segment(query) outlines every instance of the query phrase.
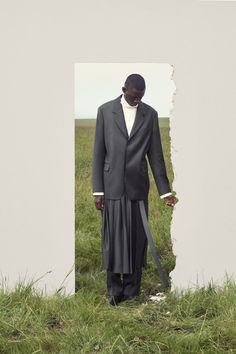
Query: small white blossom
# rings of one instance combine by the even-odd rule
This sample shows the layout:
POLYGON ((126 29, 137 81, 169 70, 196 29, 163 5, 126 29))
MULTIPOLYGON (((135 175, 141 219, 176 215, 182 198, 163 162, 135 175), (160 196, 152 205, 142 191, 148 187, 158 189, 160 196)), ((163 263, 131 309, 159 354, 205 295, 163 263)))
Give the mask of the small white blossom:
POLYGON ((150 299, 156 302, 159 302, 165 300, 166 296, 164 293, 157 293, 156 295, 152 296, 150 296, 150 299))

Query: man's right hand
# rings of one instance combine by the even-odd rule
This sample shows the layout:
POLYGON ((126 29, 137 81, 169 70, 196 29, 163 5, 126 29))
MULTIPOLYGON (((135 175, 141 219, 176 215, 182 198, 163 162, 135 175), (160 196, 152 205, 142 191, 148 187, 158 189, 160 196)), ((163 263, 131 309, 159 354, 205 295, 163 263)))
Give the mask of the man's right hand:
POLYGON ((104 206, 104 195, 98 195, 94 196, 94 199, 95 205, 98 210, 103 210, 104 206))

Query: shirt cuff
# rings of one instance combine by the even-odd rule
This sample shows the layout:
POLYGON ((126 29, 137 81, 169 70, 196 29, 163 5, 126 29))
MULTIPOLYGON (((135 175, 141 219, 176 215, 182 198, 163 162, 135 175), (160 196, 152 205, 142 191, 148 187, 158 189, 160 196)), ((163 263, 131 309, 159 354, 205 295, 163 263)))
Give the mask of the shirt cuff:
POLYGON ((94 192, 93 195, 104 195, 104 192, 94 192))
POLYGON ((160 196, 161 200, 162 199, 167 196, 172 195, 172 193, 170 192, 167 193, 160 196))

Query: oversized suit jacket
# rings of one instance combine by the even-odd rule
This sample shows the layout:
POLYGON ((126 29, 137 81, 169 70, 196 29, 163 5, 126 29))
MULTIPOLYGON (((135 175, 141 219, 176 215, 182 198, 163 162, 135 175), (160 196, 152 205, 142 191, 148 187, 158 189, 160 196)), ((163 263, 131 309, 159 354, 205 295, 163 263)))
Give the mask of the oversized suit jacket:
POLYGON ((141 101, 138 105, 134 123, 129 136, 127 130, 122 106, 120 102, 122 94, 115 99, 107 102, 98 107, 94 141, 92 167, 92 176, 93 192, 104 192, 105 198, 112 199, 120 199, 124 192, 130 200, 142 200, 148 197, 150 184, 148 172, 147 156, 157 188, 160 196, 171 191, 169 181, 167 176, 161 141, 157 111, 147 104, 141 101))

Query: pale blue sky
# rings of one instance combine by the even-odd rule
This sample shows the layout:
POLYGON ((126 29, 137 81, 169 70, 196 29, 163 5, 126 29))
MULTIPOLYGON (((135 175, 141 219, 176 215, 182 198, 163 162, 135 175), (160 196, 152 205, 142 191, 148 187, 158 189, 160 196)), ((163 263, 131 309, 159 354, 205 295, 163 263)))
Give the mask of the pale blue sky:
POLYGON ((74 102, 75 108, 75 119, 92 118, 96 118, 97 108, 102 104, 119 96, 122 92, 122 87, 127 76, 133 73, 138 73, 144 77, 146 84, 146 90, 144 95, 142 101, 150 105, 157 110, 159 117, 169 117, 172 105, 173 94, 176 88, 174 83, 171 77, 173 73, 173 69, 172 65, 165 63, 75 63, 75 79, 74 83, 75 87, 75 97, 74 102))

